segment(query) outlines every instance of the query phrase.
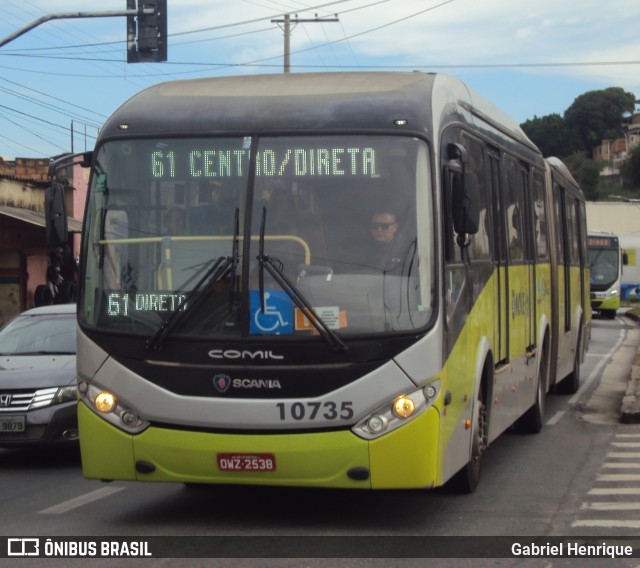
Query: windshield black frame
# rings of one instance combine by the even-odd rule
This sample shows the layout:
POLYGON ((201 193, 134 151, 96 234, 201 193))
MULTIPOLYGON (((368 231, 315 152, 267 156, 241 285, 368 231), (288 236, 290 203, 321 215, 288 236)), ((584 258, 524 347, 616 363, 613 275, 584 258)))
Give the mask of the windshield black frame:
MULTIPOLYGON (((398 145, 397 153, 411 153, 411 179, 403 181, 406 193, 402 221, 409 220, 413 229, 405 247, 392 258, 402 267, 397 276, 387 267, 374 274, 337 271, 332 267, 315 264, 306 242, 293 229, 283 229, 283 220, 276 221, 280 208, 273 203, 269 204, 267 220, 271 233, 265 237, 269 257, 286 263, 287 269, 296 268, 293 280, 302 293, 311 295, 311 300, 325 302, 330 293, 321 289, 323 282, 332 281, 335 293, 342 294, 365 281, 365 294, 395 294, 392 308, 388 308, 389 299, 381 300, 385 312, 397 311, 371 329, 364 323, 354 332, 343 327, 341 310, 327 306, 321 313, 321 317, 330 320, 336 335, 343 338, 391 333, 413 333, 426 327, 435 311, 435 230, 429 146, 424 139, 413 136, 359 135, 319 135, 236 137, 237 146, 246 151, 246 167, 235 164, 242 173, 245 186, 243 198, 233 204, 240 213, 241 234, 239 251, 232 252, 234 240, 231 235, 207 238, 225 247, 219 256, 235 259, 231 278, 220 278, 221 293, 236 306, 216 314, 216 318, 179 318, 194 326, 191 330, 180 321, 171 332, 171 336, 201 338, 247 337, 276 339, 317 337, 319 331, 311 326, 306 327, 303 334, 257 332, 254 323, 256 286, 251 280, 258 272, 259 217, 255 213, 265 195, 267 182, 272 196, 279 191, 277 179, 267 179, 267 153, 260 150, 262 144, 274 144, 293 139, 300 149, 309 140, 316 144, 333 142, 338 149, 323 162, 327 168, 350 166, 359 184, 382 185, 381 176, 372 168, 371 159, 353 167, 354 158, 361 150, 355 143, 366 136, 378 144, 398 145), (412 301, 414 313, 406 313, 412 301), (345 154, 351 162, 344 162, 345 154)), ((83 257, 87 260, 81 282, 85 283, 93 278, 104 278, 108 261, 107 245, 95 243, 119 242, 117 246, 132 248, 134 239, 146 239, 158 249, 170 242, 172 254, 181 244, 186 246, 198 240, 193 232, 187 236, 170 236, 150 231, 137 231, 141 236, 131 237, 130 231, 116 232, 116 238, 106 239, 108 229, 118 225, 118 212, 125 209, 110 202, 114 193, 105 178, 118 163, 111 158, 105 160, 105 150, 114 144, 121 150, 128 145, 135 154, 137 144, 168 146, 175 141, 196 144, 212 140, 219 144, 231 138, 164 138, 160 141, 144 139, 106 141, 97 151, 87 208, 83 257)), ((121 314, 133 300, 131 294, 140 294, 141 286, 124 284, 119 289, 100 284, 95 287, 81 286, 80 303, 80 323, 90 328, 153 337, 175 309, 188 308, 188 290, 176 285, 155 302, 164 302, 162 313, 140 313, 135 322, 119 325, 92 310, 101 303, 121 314), (109 298, 100 300, 96 294, 98 289, 109 298)), ((321 190, 307 192, 303 185, 307 178, 287 182, 295 189, 296 206, 319 195, 321 190)), ((161 166, 156 159, 157 174, 175 166, 167 158, 173 150, 163 150, 161 166)), ((387 181, 403 169, 399 160, 387 174, 387 181)), ((181 282, 186 288, 194 284, 193 279, 181 282)), ((264 294, 257 293, 259 304, 264 303, 264 294)), ((270 290, 277 288, 270 275, 270 290)), ((348 186, 343 177, 334 181, 348 186)), ((119 184, 123 187, 133 184, 128 180, 119 184)), ((171 259, 176 275, 176 256, 171 259)), ((299 216, 294 219, 299 222, 307 219, 299 216)), ((201 262, 217 258, 214 254, 201 262)), ((270 293, 272 303, 277 294, 270 293)), ((172 190, 177 194, 177 182, 172 190)), ((307 151, 307 158, 315 148, 307 151)))

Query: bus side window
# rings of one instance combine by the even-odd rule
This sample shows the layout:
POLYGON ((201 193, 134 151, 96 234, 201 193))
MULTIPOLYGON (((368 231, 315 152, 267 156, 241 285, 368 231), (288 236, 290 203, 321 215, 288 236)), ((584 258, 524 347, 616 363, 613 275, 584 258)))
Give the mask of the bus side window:
POLYGON ((467 178, 473 178, 477 187, 479 199, 479 221, 477 233, 469 237, 470 241, 469 254, 471 260, 488 260, 490 257, 490 251, 489 236, 490 226, 487 205, 487 189, 485 179, 486 175, 484 159, 484 147, 482 142, 464 133, 463 136, 463 143, 468 151, 468 159, 465 170, 467 178))
POLYGON ((541 172, 535 171, 533 175, 534 205, 534 232, 536 255, 537 259, 548 259, 549 255, 548 244, 548 227, 546 205, 544 190, 544 180, 541 172))
POLYGON ((521 170, 518 162, 510 156, 505 155, 506 183, 507 181, 506 195, 507 231, 508 248, 511 261, 522 261, 524 258, 524 221, 523 217, 524 201, 524 188, 522 182, 521 170))

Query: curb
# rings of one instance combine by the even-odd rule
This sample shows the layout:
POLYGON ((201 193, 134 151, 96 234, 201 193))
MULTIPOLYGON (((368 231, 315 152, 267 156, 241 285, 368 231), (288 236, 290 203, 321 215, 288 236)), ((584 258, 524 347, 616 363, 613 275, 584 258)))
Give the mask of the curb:
MULTIPOLYGON (((639 347, 636 363, 632 365, 629 379, 627 384, 627 388, 622 400, 620 414, 620 422, 625 424, 640 423, 640 365, 637 363, 640 362, 640 349, 639 347)), ((630 313, 625 313, 624 316, 637 323, 640 323, 640 319, 636 314, 630 313)))

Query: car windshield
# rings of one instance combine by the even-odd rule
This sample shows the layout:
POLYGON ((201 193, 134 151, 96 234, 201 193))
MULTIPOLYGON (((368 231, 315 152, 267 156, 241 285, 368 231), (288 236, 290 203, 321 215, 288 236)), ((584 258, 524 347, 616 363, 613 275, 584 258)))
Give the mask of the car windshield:
POLYGON ((0 355, 63 354, 76 354, 76 330, 77 324, 75 314, 64 315, 58 314, 49 314, 47 315, 19 315, 4 326, 0 331, 0 355))
POLYGON ((412 331, 425 327, 434 311, 434 229, 427 143, 414 137, 358 135, 153 139, 106 142, 96 153, 83 240, 86 249, 80 312, 80 322, 116 332, 159 337, 159 333, 205 337, 288 336, 316 338, 320 332, 312 317, 321 318, 326 337, 412 331))

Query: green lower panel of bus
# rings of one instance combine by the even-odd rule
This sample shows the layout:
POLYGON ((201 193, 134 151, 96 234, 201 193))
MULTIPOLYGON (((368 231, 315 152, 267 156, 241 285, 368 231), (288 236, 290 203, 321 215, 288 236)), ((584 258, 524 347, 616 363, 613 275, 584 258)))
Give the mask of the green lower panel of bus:
POLYGON ((608 310, 617 311, 620 307, 621 303, 620 296, 616 294, 616 296, 609 298, 592 300, 591 305, 593 310, 608 310))
POLYGON ((432 408, 403 427, 372 442, 365 441, 346 430, 314 433, 258 434, 221 434, 151 427, 139 435, 131 436, 110 425, 90 410, 81 402, 78 407, 83 472, 85 477, 94 479, 202 483, 237 484, 376 489, 434 487, 437 481, 438 437, 438 412, 432 408), (152 466, 153 471, 141 474, 135 466, 141 463, 152 466), (247 471, 247 467, 265 469, 247 471))

